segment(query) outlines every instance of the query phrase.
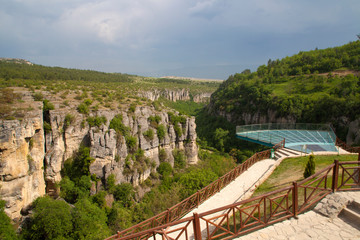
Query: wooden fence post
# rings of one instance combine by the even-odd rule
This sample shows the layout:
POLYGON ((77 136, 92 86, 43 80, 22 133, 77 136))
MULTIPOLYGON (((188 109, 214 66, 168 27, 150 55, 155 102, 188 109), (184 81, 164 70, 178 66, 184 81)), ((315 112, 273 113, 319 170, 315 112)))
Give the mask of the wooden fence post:
POLYGON ((198 189, 197 194, 197 207, 199 207, 200 201, 200 194, 198 189))
POLYGON ((193 222, 194 234, 194 239, 197 240, 202 240, 201 234, 200 223, 199 217, 198 213, 195 213, 193 214, 194 218, 193 222))
POLYGON ((297 182, 293 182, 293 190, 292 194, 293 208, 293 213, 295 218, 297 218, 298 212, 298 186, 297 182))
POLYGON ((339 160, 335 160, 334 162, 335 164, 333 168, 332 184, 332 191, 335 192, 337 191, 338 183, 339 166, 339 160))
POLYGON ((166 219, 167 217, 166 222, 169 223, 170 221, 170 210, 168 207, 167 212, 167 216, 166 219))
MULTIPOLYGON (((357 180, 358 180, 357 184, 360 185, 360 168, 357 170, 357 174, 358 178, 357 180)), ((358 166, 360 167, 360 151, 358 154, 358 166)))

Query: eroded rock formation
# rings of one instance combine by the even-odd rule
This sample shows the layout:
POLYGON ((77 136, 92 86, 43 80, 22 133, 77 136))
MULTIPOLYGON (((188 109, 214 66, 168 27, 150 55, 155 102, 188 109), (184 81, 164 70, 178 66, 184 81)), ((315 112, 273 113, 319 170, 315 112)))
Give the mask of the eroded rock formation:
POLYGON ((0 195, 6 202, 6 206, 5 211, 10 217, 14 218, 19 217, 21 209, 29 204, 38 197, 45 194, 44 167, 43 163, 45 152, 45 145, 43 127, 43 119, 41 110, 34 110, 28 113, 28 117, 21 120, 0 120, 0 195))
POLYGON ((140 97, 144 97, 152 101, 155 101, 162 97, 168 100, 173 101, 175 102, 180 100, 185 101, 191 100, 191 97, 194 102, 200 103, 198 102, 205 102, 209 101, 211 94, 211 92, 207 93, 201 93, 195 94, 192 96, 188 89, 182 89, 174 90, 166 89, 162 90, 156 89, 152 89, 154 90, 146 91, 142 91, 138 93, 139 98, 140 97))
POLYGON ((100 110, 91 113, 87 116, 79 113, 75 110, 66 109, 49 111, 45 119, 48 126, 45 133, 42 109, 42 104, 38 103, 37 110, 22 120, 0 120, 0 195, 6 202, 6 211, 12 219, 20 217, 20 211, 38 197, 43 195, 47 192, 51 194, 56 194, 56 185, 61 179, 61 171, 64 166, 64 162, 75 154, 81 145, 89 147, 91 157, 95 159, 90 168, 90 172, 105 182, 110 174, 114 174, 117 183, 129 182, 136 186, 149 177, 152 171, 156 171, 161 161, 167 161, 174 166, 174 158, 172 153, 174 149, 182 150, 187 157, 188 164, 193 164, 197 162, 196 127, 194 118, 186 117, 182 123, 170 121, 168 113, 164 111, 157 111, 151 106, 137 106, 134 112, 127 112, 119 110, 100 110), (110 123, 113 118, 119 115, 128 131, 127 136, 109 128, 110 123), (107 121, 99 126, 89 126, 87 119, 89 117, 105 117, 107 121), (159 125, 164 126, 165 133, 160 139, 156 131, 159 125), (126 137, 131 137, 136 140, 135 146, 129 148, 126 137), (141 152, 144 156, 140 159, 135 158, 135 152, 141 152), (165 153, 166 159, 159 160, 159 152, 165 153), (157 122, 152 121, 150 117, 157 117, 157 122), (153 132, 152 136, 147 136, 147 132, 153 132))

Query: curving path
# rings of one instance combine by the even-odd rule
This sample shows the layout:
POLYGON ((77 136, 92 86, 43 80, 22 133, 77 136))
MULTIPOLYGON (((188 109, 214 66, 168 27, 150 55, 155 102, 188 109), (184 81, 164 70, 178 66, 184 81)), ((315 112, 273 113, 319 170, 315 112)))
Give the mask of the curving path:
MULTIPOLYGON (((266 159, 258 162, 251 166, 247 171, 242 174, 231 183, 216 194, 204 202, 197 208, 193 210, 183 217, 184 218, 192 216, 195 213, 200 213, 204 212, 227 205, 232 204, 236 202, 250 198, 252 194, 260 184, 264 182, 268 178, 283 159, 291 157, 298 157, 302 154, 293 150, 282 149, 281 154, 277 156, 276 160, 272 159, 266 159)), ((320 155, 337 155, 339 152, 317 152, 313 154, 320 155)), ((202 231, 206 228, 205 223, 203 221, 200 226, 202 231)), ((340 154, 350 154, 345 151, 340 149, 340 154)), ((189 236, 193 235, 192 228, 189 231, 189 236)), ((248 239, 264 239, 260 237, 258 238, 245 238, 248 239)), ((295 238, 298 239, 310 239, 308 238, 295 238)), ((277 239, 288 239, 286 238, 281 238, 281 237, 277 239)), ((272 238, 263 238, 266 239, 274 239, 272 238)))

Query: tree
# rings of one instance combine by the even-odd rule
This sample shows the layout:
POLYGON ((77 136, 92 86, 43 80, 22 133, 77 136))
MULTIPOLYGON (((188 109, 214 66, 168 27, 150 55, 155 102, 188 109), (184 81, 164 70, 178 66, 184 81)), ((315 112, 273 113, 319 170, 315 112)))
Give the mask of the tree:
POLYGON ((111 234, 108 227, 106 223, 107 221, 107 217, 104 211, 99 208, 96 204, 91 203, 88 199, 82 199, 76 203, 72 214, 74 227, 73 236, 74 239, 103 239, 111 234))
POLYGON ((314 156, 312 153, 309 157, 309 159, 306 165, 304 172, 304 178, 306 178, 314 174, 315 172, 315 167, 314 156))
POLYGON ((115 186, 113 192, 114 198, 119 202, 125 207, 127 207, 131 206, 134 196, 135 193, 134 190, 133 186, 129 183, 123 183, 115 186))
POLYGON ((54 200, 47 196, 45 197, 40 197, 35 200, 33 204, 34 208, 33 210, 34 214, 30 217, 30 221, 24 226, 22 233, 22 237, 25 239, 41 240, 45 239, 66 239, 70 238, 73 230, 73 226, 71 212, 71 207, 64 201, 54 200))
POLYGON ((8 217, 4 211, 5 203, 5 201, 1 200, 0 201, 0 239, 5 240, 13 240, 17 239, 17 237, 15 233, 15 231, 11 223, 11 219, 8 217))
POLYGON ((224 130, 221 128, 217 128, 214 133, 214 136, 215 144, 218 150, 223 152, 224 150, 224 143, 230 131, 224 130))

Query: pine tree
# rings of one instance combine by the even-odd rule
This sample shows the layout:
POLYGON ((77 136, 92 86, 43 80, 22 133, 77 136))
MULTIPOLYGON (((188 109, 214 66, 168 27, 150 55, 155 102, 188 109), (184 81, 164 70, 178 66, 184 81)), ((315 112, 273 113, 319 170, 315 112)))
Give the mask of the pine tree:
POLYGON ((306 165, 305 170, 303 176, 304 174, 304 178, 306 178, 314 174, 315 172, 315 167, 314 156, 312 153, 309 157, 309 159, 306 165))

